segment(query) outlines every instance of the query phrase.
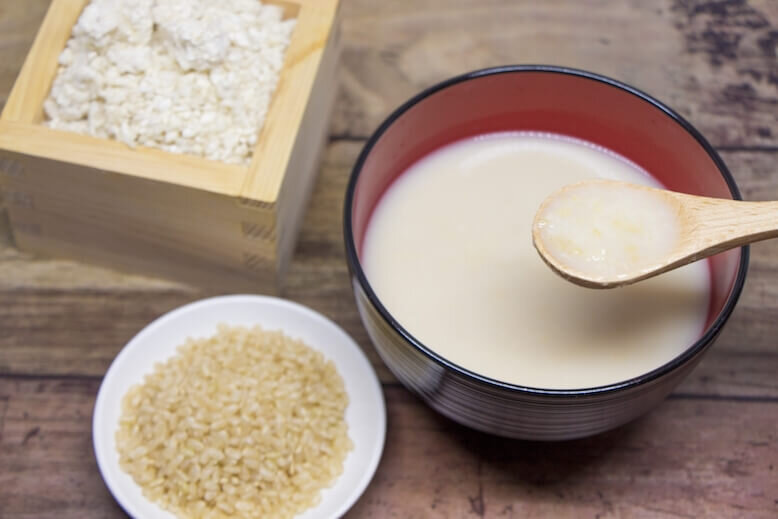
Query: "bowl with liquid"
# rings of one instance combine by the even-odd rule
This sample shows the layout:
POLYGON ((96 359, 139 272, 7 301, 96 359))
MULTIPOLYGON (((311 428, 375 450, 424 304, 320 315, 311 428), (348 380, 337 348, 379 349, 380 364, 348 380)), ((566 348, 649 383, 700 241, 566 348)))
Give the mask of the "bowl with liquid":
POLYGON ((392 113, 367 142, 354 167, 346 193, 343 222, 346 252, 360 317, 382 359, 400 382, 443 415, 478 430, 507 437, 540 440, 564 440, 592 435, 622 425, 658 405, 695 366, 720 333, 742 292, 748 264, 748 248, 734 249, 638 284, 613 290, 594 290, 573 285, 552 273, 532 247, 531 228, 535 212, 544 198, 564 185, 590 178, 609 178, 699 195, 739 200, 739 190, 722 160, 699 132, 670 108, 633 87, 590 72, 551 66, 508 66, 477 71, 450 79, 419 93, 392 113))

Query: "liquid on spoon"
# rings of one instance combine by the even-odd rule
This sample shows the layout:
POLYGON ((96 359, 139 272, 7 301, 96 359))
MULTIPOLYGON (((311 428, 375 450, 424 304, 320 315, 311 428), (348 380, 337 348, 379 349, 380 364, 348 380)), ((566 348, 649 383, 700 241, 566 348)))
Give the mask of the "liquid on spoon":
POLYGON ((586 181, 566 186, 547 198, 536 213, 532 231, 534 246, 546 263, 556 272, 573 283, 592 288, 611 288, 630 284, 668 271, 734 247, 778 236, 778 202, 747 202, 695 196, 627 183, 600 179, 586 181))
POLYGON ((577 278, 590 279, 595 282, 619 281, 629 279, 637 273, 650 272, 663 264, 667 255, 673 251, 679 239, 679 208, 660 195, 661 190, 626 183, 597 179, 567 186, 545 200, 537 212, 533 226, 534 243, 544 259, 555 270, 561 273, 573 272, 577 278))

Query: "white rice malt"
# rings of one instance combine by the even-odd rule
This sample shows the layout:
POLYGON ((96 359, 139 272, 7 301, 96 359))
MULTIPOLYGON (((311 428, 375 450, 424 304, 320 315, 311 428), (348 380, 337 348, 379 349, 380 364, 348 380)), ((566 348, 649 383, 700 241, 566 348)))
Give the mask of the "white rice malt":
POLYGON ((221 325, 216 336, 203 339, 189 339, 172 358, 156 366, 140 385, 133 386, 124 397, 116 442, 122 469, 131 475, 146 497, 180 517, 205 518, 289 518, 316 504, 320 497, 320 490, 330 485, 341 474, 345 457, 352 447, 344 417, 348 401, 343 382, 333 363, 300 341, 289 338, 281 332, 221 325))
POLYGON ((248 164, 275 88, 295 23, 294 19, 282 20, 282 7, 263 4, 258 0, 92 0, 84 9, 59 60, 59 69, 44 107, 48 127, 119 140, 131 146, 148 146, 172 152, 190 154, 228 163, 248 164))

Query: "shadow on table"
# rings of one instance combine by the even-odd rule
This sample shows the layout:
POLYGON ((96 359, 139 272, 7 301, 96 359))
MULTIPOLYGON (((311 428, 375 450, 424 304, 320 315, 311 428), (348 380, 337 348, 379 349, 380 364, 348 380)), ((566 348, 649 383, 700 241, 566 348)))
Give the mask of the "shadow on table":
POLYGON ((509 439, 475 431, 450 421, 444 417, 437 415, 441 427, 448 430, 454 439, 465 449, 473 453, 480 461, 482 473, 488 473, 489 479, 522 482, 537 485, 569 484, 589 474, 597 473, 602 474, 602 470, 619 458, 621 463, 632 453, 643 450, 635 434, 643 420, 639 419, 616 429, 590 437, 573 440, 549 442, 509 439))

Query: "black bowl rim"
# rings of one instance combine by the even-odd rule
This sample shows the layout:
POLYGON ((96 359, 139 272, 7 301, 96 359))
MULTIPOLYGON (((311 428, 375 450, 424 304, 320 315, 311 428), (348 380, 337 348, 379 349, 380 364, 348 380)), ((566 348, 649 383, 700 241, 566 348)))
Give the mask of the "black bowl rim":
POLYGON ((732 290, 720 314, 702 336, 679 356, 647 373, 616 383, 601 386, 577 389, 546 389, 508 383, 478 374, 454 363, 430 349, 406 330, 384 307, 370 285, 360 263, 354 241, 351 214, 354 195, 360 172, 372 149, 391 125, 408 110, 424 99, 446 88, 459 83, 491 75, 531 72, 540 72, 570 75, 603 83, 627 92, 650 104, 673 120, 694 137, 713 160, 735 200, 743 200, 734 179, 723 161, 715 150, 699 131, 678 113, 656 99, 640 90, 614 79, 584 70, 561 66, 528 64, 524 65, 508 65, 481 69, 453 77, 425 89, 404 103, 388 116, 366 142, 352 170, 345 195, 343 228, 347 262, 351 272, 355 276, 371 304, 376 308, 381 318, 409 344, 433 362, 466 378, 497 388, 539 396, 560 397, 582 397, 606 394, 643 385, 660 378, 678 368, 703 351, 713 342, 731 315, 743 289, 748 268, 750 251, 748 246, 742 247, 737 274, 732 290))

